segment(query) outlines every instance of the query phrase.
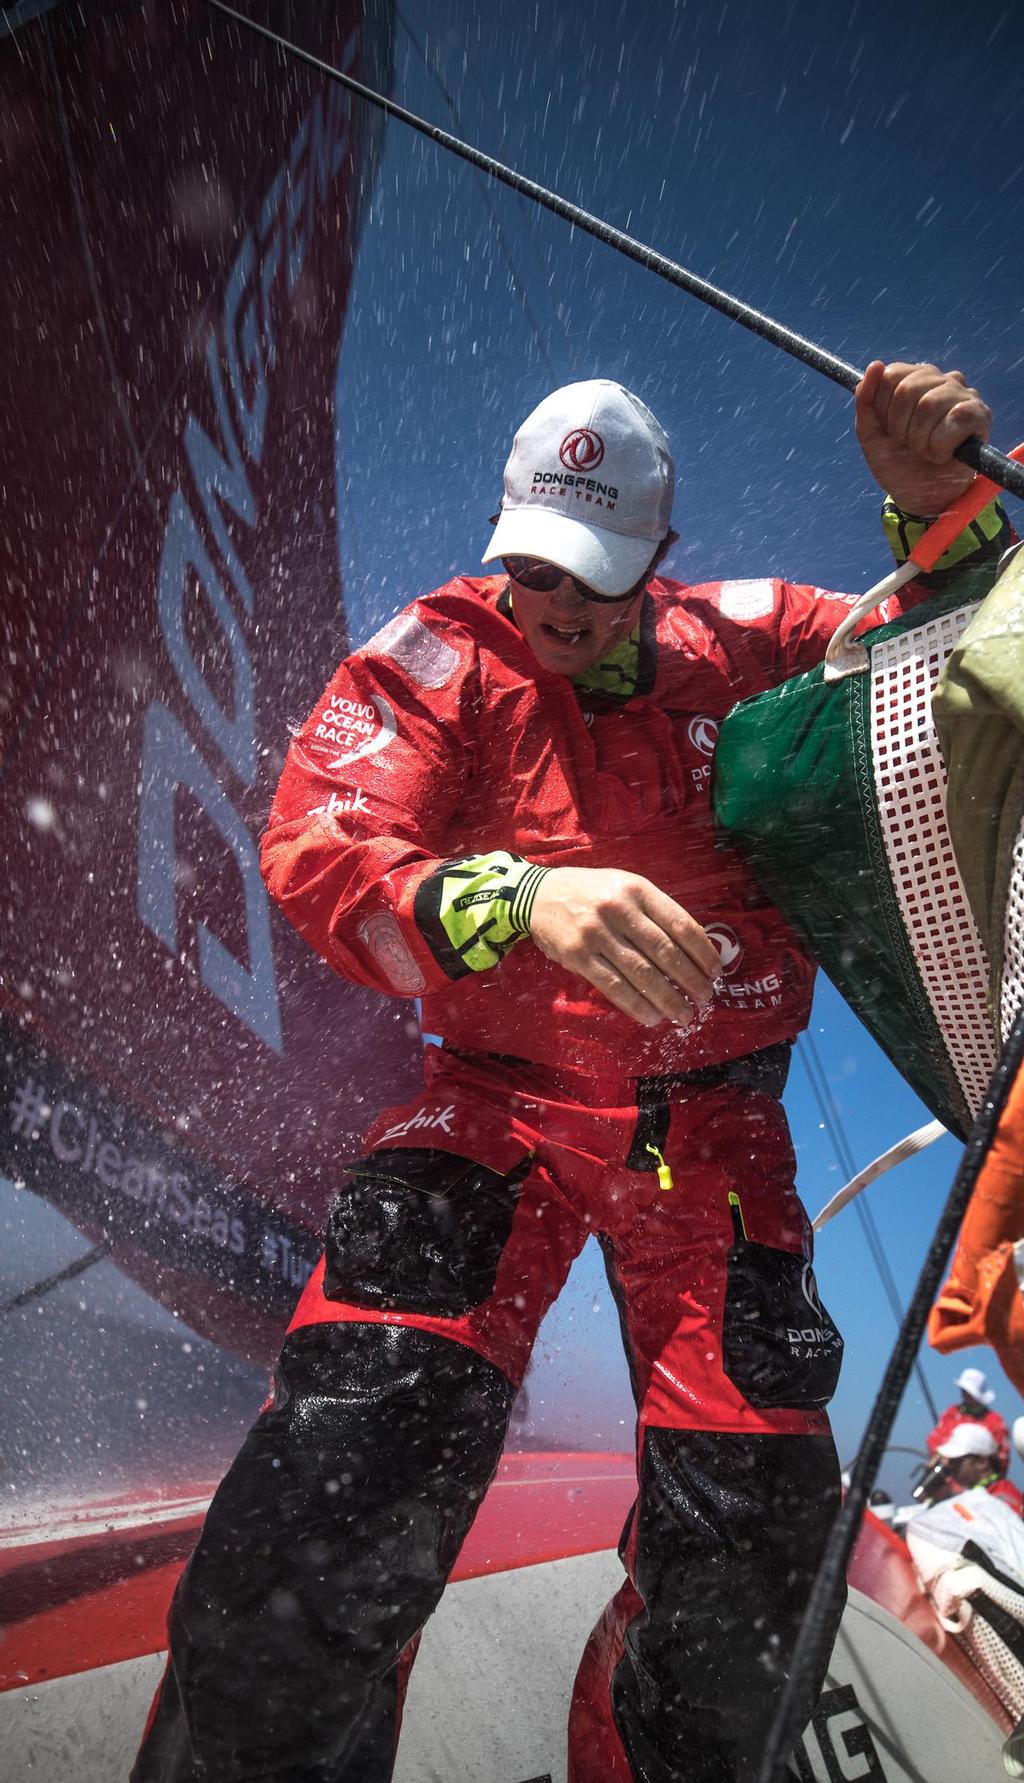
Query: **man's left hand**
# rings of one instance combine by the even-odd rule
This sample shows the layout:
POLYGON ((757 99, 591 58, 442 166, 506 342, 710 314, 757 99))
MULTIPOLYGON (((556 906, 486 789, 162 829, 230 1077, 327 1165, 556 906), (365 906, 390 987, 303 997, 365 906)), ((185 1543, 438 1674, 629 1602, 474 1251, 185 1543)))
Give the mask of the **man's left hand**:
POLYGON ((855 393, 855 427, 868 467, 880 485, 904 511, 923 517, 936 516, 970 485, 976 473, 952 456, 956 447, 972 436, 988 441, 992 414, 975 388, 968 386, 959 371, 944 372, 934 365, 875 361, 869 364, 855 393))

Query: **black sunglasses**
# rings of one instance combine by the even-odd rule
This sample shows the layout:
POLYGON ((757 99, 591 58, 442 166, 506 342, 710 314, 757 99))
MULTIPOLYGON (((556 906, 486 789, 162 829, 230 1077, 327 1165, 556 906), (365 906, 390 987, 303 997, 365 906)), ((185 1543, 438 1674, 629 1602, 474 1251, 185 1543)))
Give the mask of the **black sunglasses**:
POLYGON ((649 568, 637 583, 623 594, 609 595, 601 593, 559 566, 544 560, 526 556, 514 555, 500 558, 507 575, 520 586, 536 592, 551 592, 565 579, 569 580, 577 594, 587 601, 598 604, 621 604, 631 600, 644 589, 651 573, 649 568))

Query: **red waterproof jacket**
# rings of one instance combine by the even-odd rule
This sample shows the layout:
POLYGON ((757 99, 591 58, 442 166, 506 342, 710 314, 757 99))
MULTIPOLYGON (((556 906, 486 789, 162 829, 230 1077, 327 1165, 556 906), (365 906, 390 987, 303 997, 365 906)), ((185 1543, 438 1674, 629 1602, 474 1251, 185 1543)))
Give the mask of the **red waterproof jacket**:
MULTIPOLYGON (((735 581, 692 587, 656 578, 643 602, 634 688, 628 698, 586 691, 539 666, 513 621, 505 577, 461 578, 418 600, 342 663, 290 747, 261 851, 265 882, 291 922, 341 976, 392 994, 422 996, 423 1027, 459 1048, 502 1053, 600 1076, 626 1077, 688 1071, 793 1037, 807 1022, 814 968, 733 849, 715 841, 709 804, 711 758, 719 722, 735 703, 819 662, 849 599, 777 580, 735 581), (690 912, 709 931, 723 953, 723 985, 705 1019, 684 1031, 667 1022, 647 1029, 614 1009, 597 991, 512 933, 470 970, 441 919, 451 888, 442 863, 483 864, 492 855, 550 866, 617 867, 645 876, 690 912)), ((485 884, 460 864, 464 882, 485 884)))

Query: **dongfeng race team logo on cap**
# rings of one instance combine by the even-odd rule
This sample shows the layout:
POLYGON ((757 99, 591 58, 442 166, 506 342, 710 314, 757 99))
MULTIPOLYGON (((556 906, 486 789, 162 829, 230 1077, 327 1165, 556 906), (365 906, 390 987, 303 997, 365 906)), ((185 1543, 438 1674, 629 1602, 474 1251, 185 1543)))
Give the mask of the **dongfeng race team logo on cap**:
POLYGON ((559 453, 560 460, 568 469, 583 472, 591 471, 597 468, 603 460, 605 449, 601 435, 590 429, 577 429, 567 435, 562 442, 559 453))

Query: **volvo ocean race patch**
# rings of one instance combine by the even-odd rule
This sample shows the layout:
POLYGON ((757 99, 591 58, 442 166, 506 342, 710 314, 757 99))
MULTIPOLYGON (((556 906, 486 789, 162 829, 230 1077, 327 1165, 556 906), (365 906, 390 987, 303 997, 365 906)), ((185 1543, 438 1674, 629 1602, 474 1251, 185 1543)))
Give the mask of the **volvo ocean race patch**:
POLYGON ((342 745, 342 751, 326 764, 326 771, 335 770, 386 748, 398 731, 395 715, 390 703, 378 694, 359 699, 334 694, 328 698, 309 739, 312 748, 342 745))

